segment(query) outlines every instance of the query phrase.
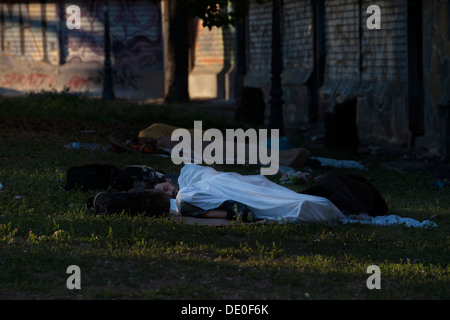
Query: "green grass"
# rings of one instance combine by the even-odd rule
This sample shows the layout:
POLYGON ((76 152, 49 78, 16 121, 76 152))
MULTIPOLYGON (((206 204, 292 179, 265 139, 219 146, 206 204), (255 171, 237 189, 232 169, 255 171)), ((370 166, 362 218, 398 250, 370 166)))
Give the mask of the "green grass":
MULTIPOLYGON (((85 200, 95 192, 64 192, 65 171, 72 166, 96 162, 113 164, 120 167, 130 164, 146 164, 170 172, 177 172, 180 168, 164 158, 136 153, 119 154, 109 151, 65 150, 64 144, 73 141, 97 142, 108 147, 107 137, 112 133, 121 138, 133 138, 138 131, 155 122, 160 122, 189 127, 193 120, 205 119, 211 127, 223 128, 230 125, 220 119, 173 106, 140 105, 119 101, 113 103, 67 95, 37 94, 25 97, 2 99, 0 103, 0 182, 4 186, 0 191, 0 299, 295 299, 449 299, 449 248, 450 204, 449 189, 435 189, 432 184, 434 178, 417 173, 406 174, 384 169, 379 165, 382 158, 361 158, 370 168, 364 174, 371 178, 388 202, 390 213, 421 220, 433 219, 440 227, 431 229, 413 229, 400 226, 382 227, 361 225, 321 224, 284 225, 276 224, 235 224, 219 227, 185 225, 167 218, 131 217, 124 215, 98 216, 85 208, 85 200), (366 272, 369 265, 379 265, 381 272, 381 290, 369 290, 365 284, 369 276, 366 272), (68 290, 66 268, 77 264, 81 270, 81 290, 68 290), (85 129, 95 129, 95 133, 81 133, 85 129)), ((233 166, 228 168, 244 173, 256 173, 256 168, 233 166)), ((346 169, 341 172, 362 173, 346 169)), ((292 186, 297 190, 307 186, 292 186)))
POLYGON ((0 114, 9 117, 21 117, 43 119, 49 120, 56 119, 63 119, 91 121, 101 121, 107 123, 117 124, 117 122, 138 125, 148 125, 157 122, 163 122, 175 126, 189 128, 193 128, 193 122, 201 117, 203 129, 212 128, 224 129, 228 128, 232 125, 237 128, 241 128, 245 126, 243 123, 231 124, 223 116, 217 117, 213 117, 196 107, 187 109, 179 105, 165 105, 150 103, 135 103, 124 100, 108 101, 65 93, 59 93, 45 92, 43 93, 31 93, 24 97, 16 99, 0 99, 0 114))

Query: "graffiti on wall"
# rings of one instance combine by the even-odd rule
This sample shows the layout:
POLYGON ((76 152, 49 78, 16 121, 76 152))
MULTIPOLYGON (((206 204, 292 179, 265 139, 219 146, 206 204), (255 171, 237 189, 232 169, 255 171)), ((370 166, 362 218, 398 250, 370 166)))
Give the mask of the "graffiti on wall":
MULTIPOLYGON (((36 72, 24 73, 12 72, 3 75, 2 80, 0 84, 1 87, 10 88, 14 88, 23 89, 27 88, 42 89, 49 89, 53 87, 55 83, 56 76, 54 73, 53 75, 36 72)), ((77 75, 73 75, 63 86, 63 88, 70 90, 76 91, 84 88, 89 79, 77 75)))
MULTIPOLYGON (((111 40, 111 45, 114 67, 126 66, 138 69, 149 67, 162 67, 163 59, 162 50, 161 12, 159 2, 147 1, 139 1, 120 0, 109 2, 109 13, 111 40)), ((98 62, 103 63, 104 55, 104 0, 85 0, 78 1, 81 11, 81 29, 67 30, 68 62, 78 60, 85 62, 98 62)))
MULTIPOLYGON (((71 15, 58 6, 60 2, 13 2, 0 0, 0 27, 1 31, 0 44, 0 87, 22 91, 33 90, 47 90, 98 91, 102 90, 104 51, 104 0, 74 0, 69 3, 80 7, 80 29, 66 28, 66 19, 71 15)), ((164 66, 161 11, 161 0, 114 0, 109 2, 109 12, 111 43, 111 55, 113 66, 113 78, 116 89, 130 95, 158 97, 162 95, 161 86, 164 86, 164 66)), ((63 2, 67 7, 69 2, 63 2)))
POLYGON ((3 75, 3 80, 0 85, 3 87, 29 87, 27 86, 36 87, 44 87, 46 84, 49 88, 54 84, 55 75, 52 76, 50 75, 39 73, 32 73, 26 74, 13 72, 3 75))

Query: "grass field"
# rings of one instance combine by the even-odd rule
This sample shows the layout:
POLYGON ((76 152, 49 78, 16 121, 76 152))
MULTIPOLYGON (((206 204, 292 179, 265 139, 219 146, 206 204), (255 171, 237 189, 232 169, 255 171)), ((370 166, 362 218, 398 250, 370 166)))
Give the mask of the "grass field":
MULTIPOLYGON (((117 153, 107 150, 90 151, 65 149, 64 145, 72 141, 95 142, 107 148, 110 133, 120 140, 135 138, 140 130, 157 121, 191 128, 194 120, 204 120, 204 125, 221 129, 229 125, 224 120, 167 106, 138 105, 117 101, 111 103, 65 95, 38 94, 18 98, 3 98, 0 102, 0 204, 0 299, 231 299, 235 300, 264 299, 282 300, 325 299, 449 299, 449 266, 450 188, 433 188, 434 177, 418 173, 405 173, 384 169, 380 164, 386 157, 352 156, 367 165, 368 171, 344 169, 339 171, 363 174, 371 178, 388 202, 390 213, 419 220, 431 220, 439 224, 437 228, 417 229, 400 226, 381 227, 361 225, 323 224, 235 224, 217 227, 185 225, 167 218, 131 217, 125 215, 99 216, 85 208, 85 202, 94 192, 63 191, 66 170, 72 166, 93 163, 107 163, 122 167, 131 164, 147 164, 171 173, 180 170, 169 159, 137 153, 117 153), (381 273, 381 290, 369 290, 366 284, 368 278, 367 267, 377 264, 381 273), (78 265, 81 271, 81 289, 68 290, 66 284, 69 275, 66 271, 70 265, 78 265)), ((254 174, 256 168, 235 166, 227 169, 254 174)), ((314 150, 315 155, 330 155, 324 150, 314 150)))

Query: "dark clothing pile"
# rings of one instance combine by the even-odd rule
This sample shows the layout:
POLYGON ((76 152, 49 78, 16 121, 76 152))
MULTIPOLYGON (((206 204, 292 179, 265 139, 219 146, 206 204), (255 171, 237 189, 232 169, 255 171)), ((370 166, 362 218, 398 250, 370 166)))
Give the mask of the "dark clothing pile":
POLYGON ((131 215, 142 214, 153 216, 161 216, 170 212, 170 200, 163 191, 153 189, 155 183, 164 181, 164 173, 160 171, 147 166, 127 166, 124 170, 111 165, 101 164, 88 164, 90 165, 72 167, 67 170, 66 179, 66 183, 64 190, 68 191, 73 190, 89 191, 94 190, 105 190, 87 199, 87 207, 95 209, 98 214, 111 214, 125 212, 131 215))
POLYGON ((365 213, 371 216, 384 216, 388 211, 388 207, 385 201, 376 188, 364 177, 357 175, 340 175, 333 173, 326 173, 321 178, 320 184, 317 185, 303 191, 300 193, 323 197, 328 199, 340 209, 347 216, 365 213))

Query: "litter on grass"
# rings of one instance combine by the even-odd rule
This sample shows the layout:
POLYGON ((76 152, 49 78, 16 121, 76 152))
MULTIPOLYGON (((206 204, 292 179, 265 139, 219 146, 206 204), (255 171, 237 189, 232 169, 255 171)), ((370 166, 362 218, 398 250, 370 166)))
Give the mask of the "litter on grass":
POLYGON ((318 161, 319 161, 322 166, 328 166, 338 168, 354 168, 362 170, 368 170, 366 166, 365 166, 361 163, 357 161, 351 160, 338 160, 330 158, 318 157, 310 157, 310 159, 314 159, 318 161))

